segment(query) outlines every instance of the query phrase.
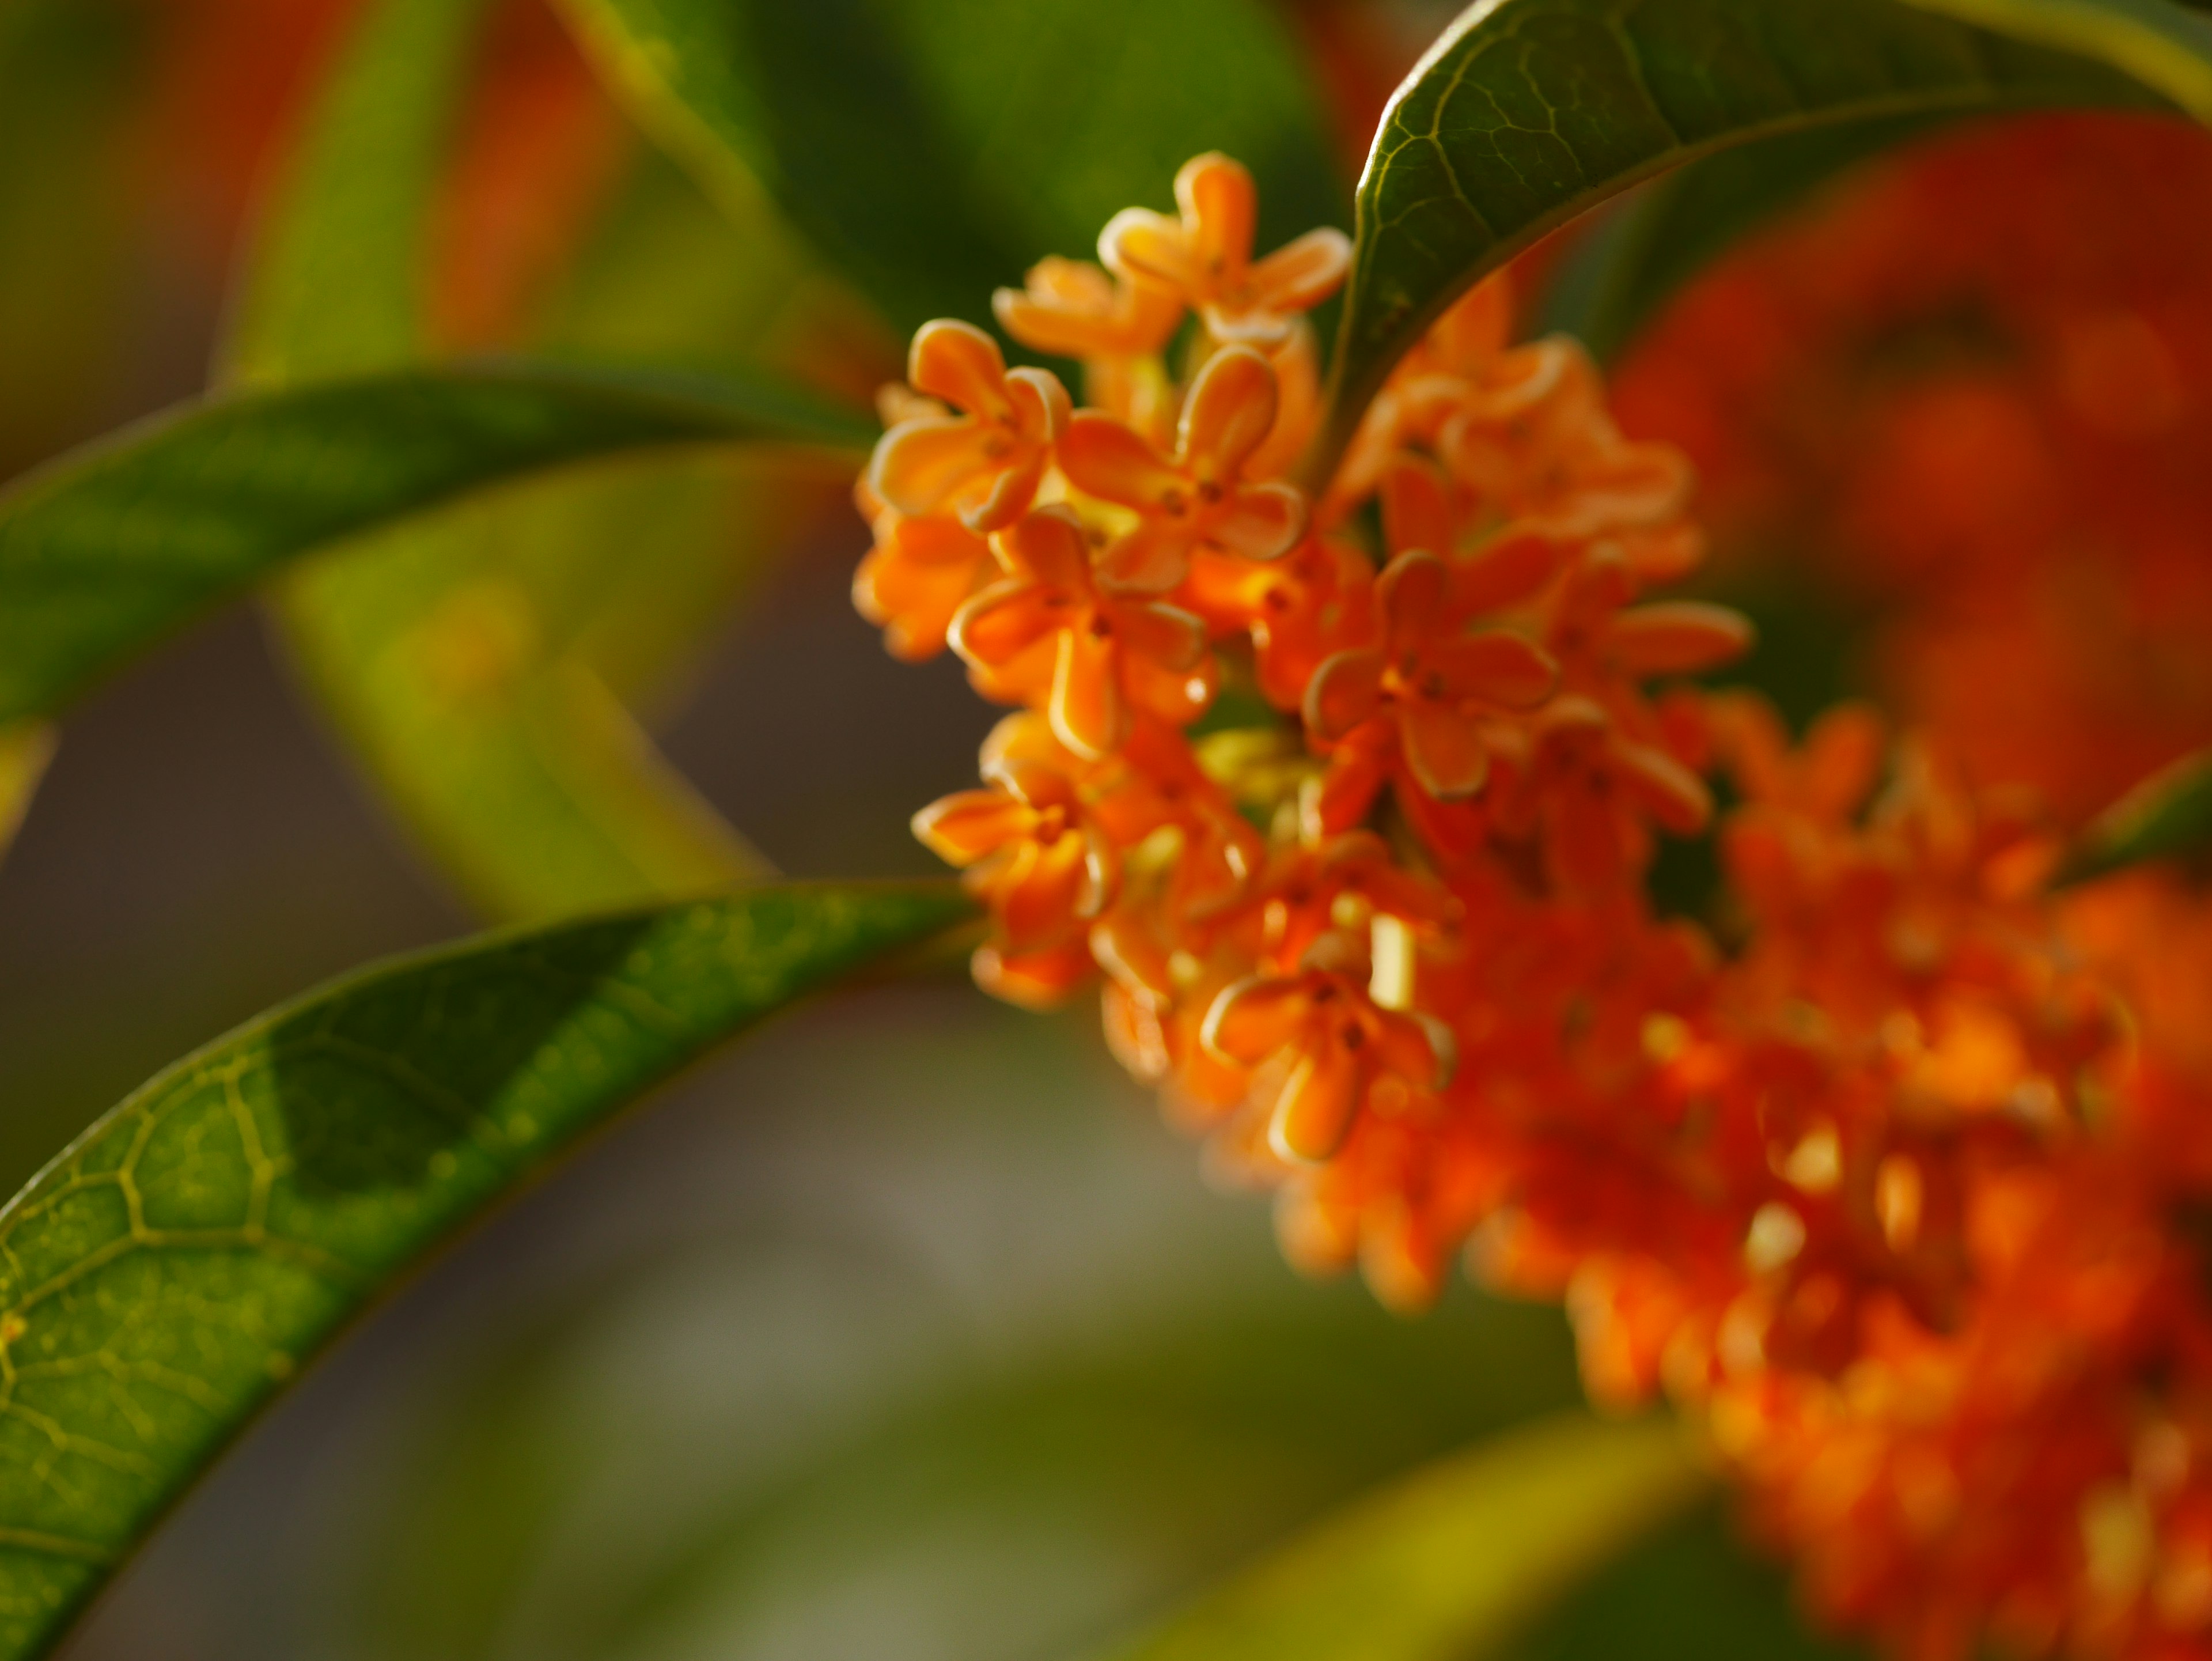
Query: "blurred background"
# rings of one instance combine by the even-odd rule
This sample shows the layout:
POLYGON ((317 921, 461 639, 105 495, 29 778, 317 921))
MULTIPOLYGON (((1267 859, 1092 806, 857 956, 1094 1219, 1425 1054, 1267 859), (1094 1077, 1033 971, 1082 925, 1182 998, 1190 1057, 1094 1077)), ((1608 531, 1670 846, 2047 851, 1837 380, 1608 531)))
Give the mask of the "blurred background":
MULTIPOLYGON (((73 1644, 75 1658, 1073 1658, 1093 1652, 1360 1489, 1579 1394, 1564 1317, 1459 1289, 1422 1320, 1389 1317, 1355 1286, 1301 1283, 1277 1258, 1262 1202, 1210 1192, 1192 1155, 1106 1057, 1087 1008, 1040 1019, 988 1003, 956 971, 815 1007, 696 1074, 471 1238, 317 1368, 184 1507, 73 1644)), ((2212 739, 2212 583, 2200 547, 2212 347, 2188 301, 2212 276, 2212 156, 2194 132, 2107 118, 1960 130, 1874 167, 1838 168, 1821 194, 1656 311, 1619 370, 1625 418, 1697 455, 1721 541, 1717 583, 1767 626, 1755 674, 1797 713, 1849 689, 1949 727, 2084 814, 2165 757, 2212 739), (2048 219, 1987 183, 2032 176, 2048 219), (2114 397, 2149 374, 2164 401, 2114 397)), ((394 708, 318 710, 313 631, 234 609, 171 644, 79 709, 0 879, 0 1177, 11 1190, 96 1113, 174 1056, 322 977, 529 908, 475 886, 434 780, 393 779, 378 757, 394 708)), ((486 551, 477 581, 422 600, 433 619, 528 584, 561 641, 650 726, 672 766, 768 861, 798 877, 927 872, 903 827, 914 807, 965 782, 992 716, 950 664, 896 666, 847 599, 865 534, 838 482, 772 467, 655 464, 430 527, 486 551), (663 527, 644 601, 586 557, 645 504, 663 527)), ((205 387, 258 192, 356 9, 348 0, 0 0, 0 478, 205 387)), ((450 348, 774 364, 857 399, 896 371, 895 339, 773 223, 732 227, 615 113, 539 0, 514 0, 486 31, 442 204, 436 326, 450 348)), ((1840 1654, 1796 1628, 1783 1586, 1708 1509, 1638 1552, 1524 1642, 1526 1659, 1840 1654)), ((1347 183, 1389 87, 1455 8, 1406 0, 1280 0, 1273 18, 1322 101, 1347 183)), ((1533 320, 1552 273, 1571 289, 1577 243, 1528 263, 1533 320)))

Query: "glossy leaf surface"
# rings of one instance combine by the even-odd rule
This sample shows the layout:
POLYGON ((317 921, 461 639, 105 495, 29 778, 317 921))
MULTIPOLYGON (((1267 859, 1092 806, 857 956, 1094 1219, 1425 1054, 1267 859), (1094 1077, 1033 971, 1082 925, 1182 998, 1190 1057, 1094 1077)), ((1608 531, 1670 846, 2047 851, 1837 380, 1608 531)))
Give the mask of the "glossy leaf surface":
POLYGON ((2212 751, 2186 757, 2144 782, 2084 830, 2059 869, 2056 879, 2063 885, 2086 881, 2146 862, 2202 855, 2212 851, 2212 751))
MULTIPOLYGON (((1394 97, 1359 186, 1359 239, 1339 346, 1330 420, 1316 463, 1329 465, 1395 361, 1460 293, 1552 228, 1664 169, 1739 143, 1851 122, 2060 105, 2159 105, 2171 75, 2155 90, 2112 64, 2139 67, 2109 34, 2103 62, 2051 49, 2052 30, 2022 26, 2015 37, 1894 0, 1486 0, 1464 13, 1394 97)), ((2080 0, 2078 11, 2172 12, 2175 24, 2202 25, 2166 0, 2115 0, 2101 9, 2080 0)), ((1976 12, 1993 14, 2038 9, 1993 1, 1976 12)))
POLYGON ((387 525, 473 490, 564 465, 657 447, 753 441, 842 447, 866 441, 865 429, 797 395, 762 386, 522 368, 396 374, 209 401, 72 455, 0 495, 0 721, 56 709, 134 652, 305 552, 387 525))
POLYGON ((1540 1421, 1437 1464, 1351 1508, 1232 1581, 1150 1639, 1122 1652, 1125 1661, 1322 1661, 1358 1654, 1364 1661, 1437 1661, 1493 1655, 1559 1595, 1659 1523, 1688 1507, 1706 1482, 1669 1421, 1605 1422, 1579 1414, 1540 1421))
POLYGON ((1261 183, 1264 246, 1344 216, 1342 198, 1322 119, 1292 46, 1268 9, 1253 0, 1133 0, 1103 7, 1081 0, 567 0, 568 8, 647 125, 726 200, 740 205, 763 189, 815 246, 904 331, 934 315, 989 323, 989 295, 1045 253, 1088 257, 1107 218, 1132 203, 1165 206, 1175 168, 1201 150, 1223 149, 1252 167, 1261 183))
POLYGON ((401 1271, 569 1144, 708 1047, 805 995, 928 939, 969 915, 957 887, 783 887, 466 944, 368 969, 262 1017, 159 1075, 96 1123, 0 1214, 0 1658, 38 1655, 167 1506, 269 1397, 401 1271))

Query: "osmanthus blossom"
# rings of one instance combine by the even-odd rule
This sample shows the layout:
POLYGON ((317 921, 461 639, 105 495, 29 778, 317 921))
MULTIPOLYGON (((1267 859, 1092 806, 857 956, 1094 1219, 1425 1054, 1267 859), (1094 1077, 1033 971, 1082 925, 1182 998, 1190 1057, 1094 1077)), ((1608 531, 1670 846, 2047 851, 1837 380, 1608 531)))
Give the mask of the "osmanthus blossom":
POLYGON ((860 500, 877 536, 855 593, 902 656, 952 643, 987 696, 1019 704, 985 745, 985 787, 926 808, 915 824, 991 912, 977 978, 1017 1002, 1052 1003, 1099 983, 1109 1047, 1206 1145, 1214 1175, 1273 1189, 1283 1250, 1315 1273, 1357 1266, 1395 1307, 1425 1305, 1461 1258, 1495 1287, 1565 1301, 1591 1393, 1612 1404, 1671 1393, 1744 1486, 1755 1524, 1798 1558, 1815 1604, 1920 1661, 1963 1661, 1983 1637, 2136 1661, 2212 1658, 2212 1323, 2192 1217, 2212 1191, 2212 904, 2164 879, 2052 894, 2057 827, 2027 795, 1974 778, 1934 733, 1893 735, 1864 708, 1833 709, 1796 743, 1758 699, 1702 685, 1751 642, 1736 613, 1667 593, 1703 556, 1683 456, 1623 435, 1595 364, 1571 341, 1515 342, 1502 278, 1468 294, 1393 373, 1334 477, 1310 488, 1288 477, 1316 430, 1308 308, 1343 275, 1333 233, 1252 261, 1250 179, 1230 161, 1202 156, 1178 177, 1181 217, 1118 216, 1095 267, 1048 261, 997 306, 1016 340, 1085 362, 1086 409, 961 325, 929 325, 860 500), (1713 835, 1727 896, 1711 928, 1658 912, 1647 881, 1662 837, 1713 835))

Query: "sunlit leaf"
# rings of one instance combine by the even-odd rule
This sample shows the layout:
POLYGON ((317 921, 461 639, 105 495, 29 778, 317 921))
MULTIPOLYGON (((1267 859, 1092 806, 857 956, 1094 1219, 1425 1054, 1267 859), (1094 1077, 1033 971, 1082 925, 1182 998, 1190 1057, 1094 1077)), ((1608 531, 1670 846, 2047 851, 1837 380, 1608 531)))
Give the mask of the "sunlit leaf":
POLYGON ((1166 205, 1170 180, 1182 160, 1211 148, 1238 155, 1260 177, 1265 238, 1283 239, 1343 216, 1323 120, 1281 25, 1252 0, 566 0, 567 7, 646 125, 726 200, 741 205, 763 190, 817 248, 903 329, 939 314, 989 322, 989 295, 1042 254, 1088 255, 1106 218, 1133 202, 1166 205))
POLYGON ((54 750, 52 728, 41 721, 20 721, 0 727, 0 855, 4 853, 19 827, 54 750))
POLYGON ((1577 1415, 1538 1422, 1437 1464, 1356 1506, 1231 1581, 1155 1634, 1117 1654, 1124 1661, 1330 1661, 1356 1654, 1364 1661, 1468 1661, 1493 1654, 1551 1603, 1651 1528, 1689 1506, 1707 1481, 1686 1451, 1674 1426, 1662 1420, 1617 1424, 1577 1415))
POLYGON ((958 889, 946 885, 783 887, 476 941, 368 969, 262 1017, 164 1072, 95 1123, 0 1214, 0 1661, 41 1654, 167 1506, 264 1402, 392 1279, 567 1147, 708 1048, 803 995, 927 940, 969 915, 958 889))
POLYGON ((552 467, 657 447, 759 441, 828 447, 866 442, 866 429, 802 396, 765 385, 519 367, 447 372, 412 372, 213 400, 161 418, 72 455, 0 493, 0 721, 54 710, 132 653, 299 555, 394 522, 465 493, 552 467))
POLYGON ((2181 759, 2142 783, 2082 830, 2054 878, 2060 884, 2080 883, 2148 862, 2202 855, 2212 851, 2212 751, 2202 751, 2181 759))
POLYGON ((2187 79, 2169 58, 2147 80, 2140 36, 2154 19, 2161 53, 2200 56, 2191 43, 2209 27, 2165 0, 2050 0, 2068 12, 2067 47, 2100 46, 2099 62, 2050 48, 2061 37, 2033 0, 1972 5, 1983 28, 1897 0, 1486 0, 1464 12, 1391 100, 1359 187, 1359 241, 1340 341, 1328 428, 1315 462, 1323 467, 1338 453, 1391 364, 1458 294, 1549 230, 1664 169, 1735 144, 1849 122, 2061 105, 2161 105, 2187 79), (2093 31, 2091 13, 2111 27, 2093 31))

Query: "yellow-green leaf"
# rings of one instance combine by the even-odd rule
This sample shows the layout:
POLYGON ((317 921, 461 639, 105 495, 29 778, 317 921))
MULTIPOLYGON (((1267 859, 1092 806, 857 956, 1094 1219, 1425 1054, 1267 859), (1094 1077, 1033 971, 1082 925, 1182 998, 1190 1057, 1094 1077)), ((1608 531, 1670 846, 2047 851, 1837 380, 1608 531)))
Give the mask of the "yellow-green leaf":
POLYGON ((1475 1661, 1494 1653, 1552 1603, 1650 1530, 1688 1507, 1706 1485, 1671 1421, 1608 1422, 1577 1414, 1540 1421, 1436 1464, 1348 1509, 1237 1577, 1149 1637, 1115 1655, 1119 1661, 1475 1661))
POLYGON ((2084 882, 2143 863, 2212 854, 2212 750, 2185 757, 2143 782, 2084 829, 2069 851, 2054 879, 2061 885, 2084 882))
POLYGON ((0 1661, 42 1655, 163 1512, 246 1423, 394 1279, 582 1136, 711 1046, 805 995, 923 943, 970 914, 957 885, 786 886, 478 940, 367 969, 257 1019, 160 1074, 88 1129, 0 1214, 0 1661))
POLYGON ((41 721, 23 721, 0 727, 0 855, 3 855, 19 827, 53 751, 54 738, 51 727, 41 721))

